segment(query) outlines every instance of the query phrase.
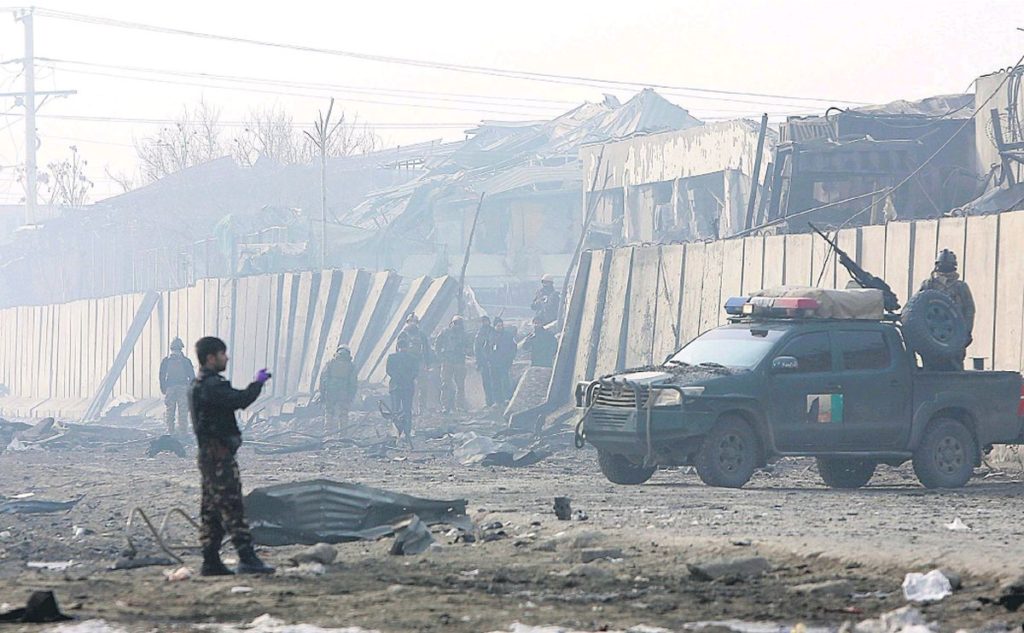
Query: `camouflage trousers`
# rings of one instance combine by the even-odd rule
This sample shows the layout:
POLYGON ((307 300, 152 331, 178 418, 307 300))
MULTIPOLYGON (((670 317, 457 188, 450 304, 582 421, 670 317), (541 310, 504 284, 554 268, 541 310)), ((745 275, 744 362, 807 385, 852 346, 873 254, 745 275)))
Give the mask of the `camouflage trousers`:
POLYGON ((201 440, 199 444, 199 454, 198 461, 202 482, 202 493, 200 517, 200 544, 205 549, 219 549, 225 534, 229 534, 236 549, 251 545, 252 537, 245 519, 239 469, 233 450, 216 440, 201 440))
POLYGON ((167 388, 165 396, 165 419, 168 429, 168 434, 175 435, 175 422, 177 419, 177 429, 178 433, 183 435, 188 433, 189 429, 189 409, 187 392, 188 390, 188 385, 176 385, 167 388))

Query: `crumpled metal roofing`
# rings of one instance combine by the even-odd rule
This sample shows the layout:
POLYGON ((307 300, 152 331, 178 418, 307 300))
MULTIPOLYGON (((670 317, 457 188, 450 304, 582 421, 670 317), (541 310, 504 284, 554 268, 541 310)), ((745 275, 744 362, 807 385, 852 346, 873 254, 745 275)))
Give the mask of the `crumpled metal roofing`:
POLYGON ((428 525, 445 523, 468 529, 473 525, 466 514, 467 500, 431 500, 357 484, 318 479, 254 489, 245 498, 246 511, 255 542, 267 545, 334 543, 381 538, 394 532, 396 523, 410 515, 415 515, 428 525))

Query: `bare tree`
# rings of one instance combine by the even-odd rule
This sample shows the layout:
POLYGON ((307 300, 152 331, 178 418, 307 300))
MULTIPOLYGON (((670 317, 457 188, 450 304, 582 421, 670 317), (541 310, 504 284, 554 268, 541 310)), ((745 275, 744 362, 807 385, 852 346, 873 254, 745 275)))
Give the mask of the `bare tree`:
POLYGON ((77 146, 73 145, 69 146, 71 153, 69 157, 55 162, 48 163, 44 180, 49 192, 49 204, 56 204, 74 207, 81 206, 87 202, 90 190, 94 187, 94 183, 86 176, 85 172, 88 162, 80 156, 77 146))
POLYGON ((108 178, 119 186, 124 193, 130 191, 136 187, 136 178, 124 171, 119 171, 115 172, 108 166, 103 170, 108 178))
MULTIPOLYGON (((238 137, 234 139, 233 154, 240 164, 251 166, 260 158, 267 158, 282 164, 307 164, 320 154, 320 150, 295 125, 291 115, 279 108, 265 108, 252 111, 244 121, 244 126, 238 137)), ((368 125, 358 123, 358 117, 352 117, 351 123, 343 112, 338 121, 336 130, 331 136, 326 152, 327 157, 342 157, 369 152, 381 147, 381 139, 368 125)))
POLYGON ((189 167, 204 163, 229 153, 221 140, 222 129, 219 123, 220 111, 201 100, 197 106, 191 110, 186 106, 182 114, 174 124, 161 129, 156 136, 144 138, 136 143, 136 149, 140 162, 140 169, 143 179, 150 182, 189 167))

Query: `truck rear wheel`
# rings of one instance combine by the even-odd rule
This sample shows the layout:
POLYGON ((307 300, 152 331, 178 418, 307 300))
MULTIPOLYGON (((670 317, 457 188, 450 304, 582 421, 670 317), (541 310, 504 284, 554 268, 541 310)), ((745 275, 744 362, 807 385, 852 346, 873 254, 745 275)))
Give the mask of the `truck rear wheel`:
POLYGON ((867 484, 873 476, 876 466, 874 462, 859 459, 818 457, 816 458, 819 474, 826 485, 831 488, 844 489, 854 489, 859 488, 867 484))
POLYGON ((760 441, 752 428, 743 419, 733 416, 723 416, 705 437, 695 460, 695 464, 698 475, 705 484, 720 487, 739 488, 746 484, 752 476, 759 462, 760 454, 760 441))
POLYGON ((599 450, 598 459, 601 471, 610 482, 622 485, 639 485, 649 480, 655 471, 657 467, 647 467, 633 463, 626 456, 599 450))
POLYGON ((938 418, 930 424, 913 456, 913 468, 920 482, 927 488, 956 488, 964 486, 971 478, 978 454, 978 449, 971 433, 961 422, 950 418, 938 418))

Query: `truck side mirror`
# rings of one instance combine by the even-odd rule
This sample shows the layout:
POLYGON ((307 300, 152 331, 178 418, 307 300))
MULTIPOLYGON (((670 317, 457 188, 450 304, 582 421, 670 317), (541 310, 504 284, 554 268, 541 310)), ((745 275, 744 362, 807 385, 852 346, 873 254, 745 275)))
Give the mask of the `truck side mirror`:
POLYGON ((772 366, 773 371, 781 373, 796 371, 799 367, 799 362, 794 356, 780 356, 773 359, 772 366))

